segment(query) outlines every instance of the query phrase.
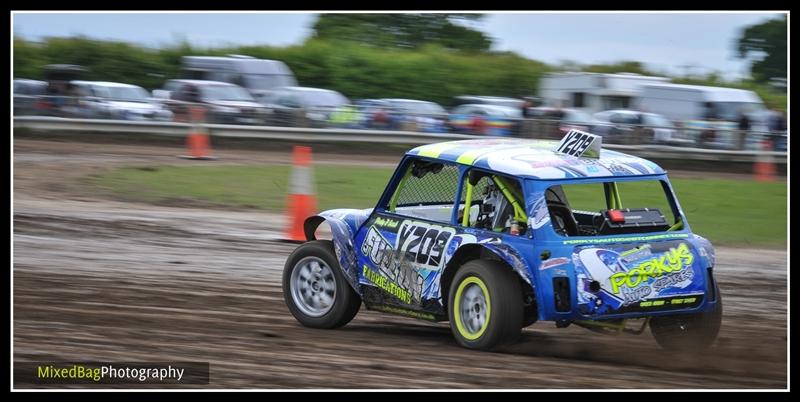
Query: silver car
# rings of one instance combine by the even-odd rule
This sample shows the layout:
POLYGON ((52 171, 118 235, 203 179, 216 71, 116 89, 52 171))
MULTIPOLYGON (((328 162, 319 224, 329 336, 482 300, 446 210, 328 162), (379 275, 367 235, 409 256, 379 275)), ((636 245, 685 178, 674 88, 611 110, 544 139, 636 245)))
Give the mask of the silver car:
POLYGON ((603 141, 614 142, 621 137, 633 133, 637 128, 642 136, 636 142, 661 144, 684 145, 692 144, 692 140, 684 138, 672 122, 662 115, 626 109, 617 109, 599 112, 592 115, 598 122, 594 129, 594 133, 606 137, 603 141))
POLYGON ((81 105, 89 111, 88 117, 117 119, 118 120, 148 120, 171 121, 173 117, 173 113, 158 103, 149 100, 149 93, 141 87, 134 85, 113 82, 93 81, 82 81, 76 80, 70 82, 81 96, 81 105))

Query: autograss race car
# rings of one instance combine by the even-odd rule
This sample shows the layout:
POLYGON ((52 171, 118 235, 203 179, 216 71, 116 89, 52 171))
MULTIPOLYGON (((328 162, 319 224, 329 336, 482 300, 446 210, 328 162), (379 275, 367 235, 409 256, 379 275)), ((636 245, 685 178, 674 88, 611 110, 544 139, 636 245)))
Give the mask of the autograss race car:
POLYGON ((721 296, 713 274, 715 254, 710 242, 692 232, 664 170, 651 161, 602 148, 601 137, 573 130, 560 142, 501 138, 445 142, 418 147, 406 153, 374 209, 332 209, 306 219, 304 227, 307 240, 288 257, 283 274, 284 297, 289 310, 302 325, 315 328, 335 328, 348 324, 363 304, 369 309, 434 321, 448 321, 457 343, 467 348, 490 350, 516 341, 522 328, 538 321, 553 321, 558 328, 575 324, 598 332, 643 332, 648 325, 657 343, 675 351, 699 350, 710 346, 720 331, 722 309, 721 296), (316 240, 316 230, 324 221, 330 226, 332 240, 316 240))

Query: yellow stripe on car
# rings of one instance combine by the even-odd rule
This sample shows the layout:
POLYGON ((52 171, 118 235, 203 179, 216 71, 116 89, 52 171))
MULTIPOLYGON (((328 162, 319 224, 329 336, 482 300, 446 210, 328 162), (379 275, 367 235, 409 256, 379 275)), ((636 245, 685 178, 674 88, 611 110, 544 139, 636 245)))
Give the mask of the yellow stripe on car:
POLYGON ((446 142, 440 143, 431 144, 423 146, 419 149, 418 155, 428 157, 434 158, 438 158, 442 153, 448 150, 459 146, 461 144, 450 142, 446 142))

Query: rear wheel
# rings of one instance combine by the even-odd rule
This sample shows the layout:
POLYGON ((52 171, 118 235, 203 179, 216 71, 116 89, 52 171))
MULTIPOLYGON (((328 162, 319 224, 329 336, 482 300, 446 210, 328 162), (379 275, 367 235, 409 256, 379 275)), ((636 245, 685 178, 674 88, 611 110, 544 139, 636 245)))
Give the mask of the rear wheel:
POLYGON ((715 290, 718 299, 714 311, 686 315, 664 316, 658 316, 650 319, 650 329, 656 341, 662 348, 677 351, 699 351, 709 348, 717 337, 721 327, 722 315, 722 301, 718 286, 715 290))
POLYGON ((463 265, 455 275, 450 287, 449 298, 449 315, 451 330, 459 344, 469 349, 490 350, 514 342, 520 335, 523 324, 523 303, 520 282, 511 269, 498 262, 481 260, 472 260, 463 265))
POLYGON ((351 321, 360 308, 361 299, 348 283, 342 273, 331 241, 318 241, 307 242, 298 247, 288 258, 283 273, 283 291, 286 304, 293 316, 306 327, 329 329, 341 327, 351 321))

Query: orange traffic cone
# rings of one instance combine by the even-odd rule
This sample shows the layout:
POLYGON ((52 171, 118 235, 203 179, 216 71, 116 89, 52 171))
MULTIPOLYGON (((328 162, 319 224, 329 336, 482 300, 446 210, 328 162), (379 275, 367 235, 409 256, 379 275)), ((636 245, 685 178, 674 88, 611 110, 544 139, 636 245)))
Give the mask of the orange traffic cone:
POLYGON ((313 181, 313 173, 311 163, 311 148, 304 146, 295 146, 293 152, 293 163, 292 172, 290 177, 289 190, 287 201, 287 215, 289 219, 288 225, 285 236, 286 240, 295 241, 305 241, 306 239, 303 226, 306 219, 316 213, 316 199, 313 181))
POLYGON ((186 159, 205 160, 212 160, 217 158, 210 155, 210 140, 207 130, 203 125, 205 122, 205 110, 201 107, 195 106, 190 108, 190 121, 192 125, 186 139, 188 154, 180 157, 186 159))
POLYGON ((762 153, 757 154, 755 163, 754 164, 754 174, 757 181, 766 181, 768 182, 775 181, 776 169, 773 157, 770 153, 772 150, 772 140, 766 139, 762 141, 762 153))

